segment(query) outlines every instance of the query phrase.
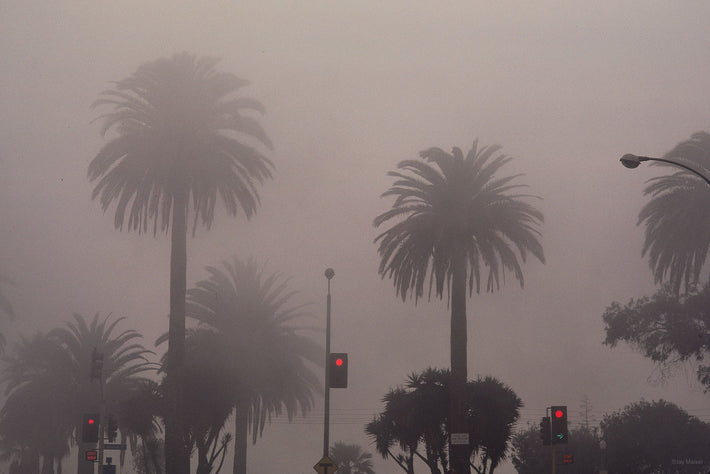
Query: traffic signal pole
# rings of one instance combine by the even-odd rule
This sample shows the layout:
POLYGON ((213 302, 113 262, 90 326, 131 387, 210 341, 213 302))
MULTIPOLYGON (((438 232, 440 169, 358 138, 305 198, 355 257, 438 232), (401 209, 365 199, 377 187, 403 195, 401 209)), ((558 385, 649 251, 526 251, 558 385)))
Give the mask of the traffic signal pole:
POLYGON ((329 368, 330 352, 331 311, 331 305, 330 282, 334 275, 334 270, 329 268, 324 272, 328 282, 327 289, 326 316, 326 336, 325 359, 325 380, 324 403, 324 430, 323 453, 323 457, 327 457, 329 450, 329 421, 330 415, 329 411, 330 399, 330 372, 329 368))

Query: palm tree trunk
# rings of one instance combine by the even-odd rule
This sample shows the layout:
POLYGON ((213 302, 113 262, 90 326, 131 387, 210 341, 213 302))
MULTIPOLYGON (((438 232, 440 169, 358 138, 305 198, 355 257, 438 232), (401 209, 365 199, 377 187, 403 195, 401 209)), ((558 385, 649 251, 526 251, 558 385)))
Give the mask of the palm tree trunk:
MULTIPOLYGON (((466 260, 458 259, 454 263, 451 292, 451 333, 450 337, 451 355, 451 377, 449 419, 449 434, 456 433, 469 433, 464 411, 464 395, 467 378, 467 329, 466 306, 466 260)), ((470 474, 469 445, 453 445, 450 440, 449 450, 451 465, 457 474, 470 474)))
POLYGON ((177 193, 173 201, 171 235, 170 292, 169 337, 168 347, 166 384, 167 410, 165 422, 165 459, 166 473, 175 474, 190 474, 190 458, 184 423, 184 405, 183 401, 185 342, 185 318, 187 231, 186 223, 187 205, 187 196, 183 193, 177 193))
POLYGON ((248 427, 248 412, 249 406, 248 402, 238 401, 235 406, 235 442, 234 449, 233 474, 246 474, 247 470, 247 449, 248 427))

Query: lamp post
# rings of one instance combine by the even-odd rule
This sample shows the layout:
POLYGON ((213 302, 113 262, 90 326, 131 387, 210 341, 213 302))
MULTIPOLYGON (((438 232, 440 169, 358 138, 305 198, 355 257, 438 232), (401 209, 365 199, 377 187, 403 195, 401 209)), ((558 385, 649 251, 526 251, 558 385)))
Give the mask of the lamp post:
POLYGON ((599 473, 602 474, 607 474, 606 463, 606 457, 605 459, 607 445, 606 440, 602 439, 599 444, 600 450, 600 469, 599 473))
POLYGON ((326 319, 326 331, 325 364, 325 381, 324 404, 324 430, 323 453, 324 458, 328 457, 329 447, 329 426, 330 384, 329 364, 330 352, 330 339, 331 317, 331 305, 330 282, 334 275, 334 271, 331 267, 325 270, 325 276, 327 279, 327 296, 326 319))
POLYGON ((663 158, 657 158, 642 156, 631 154, 626 154, 621 157, 620 161, 624 167, 631 169, 637 168, 642 162, 649 161, 657 161, 671 164, 685 169, 700 177, 702 179, 710 186, 710 179, 691 167, 675 161, 663 158))

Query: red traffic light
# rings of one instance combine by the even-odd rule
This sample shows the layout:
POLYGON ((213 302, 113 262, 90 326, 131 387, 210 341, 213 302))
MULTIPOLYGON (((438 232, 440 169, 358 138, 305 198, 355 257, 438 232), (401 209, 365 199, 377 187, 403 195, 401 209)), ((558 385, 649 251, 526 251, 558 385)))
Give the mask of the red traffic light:
POLYGON ((96 421, 92 418, 89 418, 87 421, 88 424, 93 425, 95 422, 96 421))
POLYGON ((565 414, 563 410, 559 409, 558 409, 554 412, 554 416, 557 418, 563 418, 565 414))
POLYGON ((331 353, 329 355, 327 371, 328 369, 329 388, 347 388, 348 368, 348 357, 347 353, 331 353))

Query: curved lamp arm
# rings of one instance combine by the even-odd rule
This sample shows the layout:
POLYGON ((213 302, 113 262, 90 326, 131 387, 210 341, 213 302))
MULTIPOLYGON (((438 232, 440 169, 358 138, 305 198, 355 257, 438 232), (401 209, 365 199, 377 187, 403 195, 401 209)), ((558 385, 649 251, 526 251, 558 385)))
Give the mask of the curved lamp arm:
POLYGON ((624 154, 620 160, 623 166, 632 169, 638 167, 641 162, 650 161, 656 161, 668 163, 685 169, 693 173, 703 179, 710 187, 710 180, 705 176, 696 170, 688 166, 678 162, 661 158, 655 158, 630 154, 624 154))

